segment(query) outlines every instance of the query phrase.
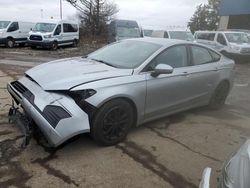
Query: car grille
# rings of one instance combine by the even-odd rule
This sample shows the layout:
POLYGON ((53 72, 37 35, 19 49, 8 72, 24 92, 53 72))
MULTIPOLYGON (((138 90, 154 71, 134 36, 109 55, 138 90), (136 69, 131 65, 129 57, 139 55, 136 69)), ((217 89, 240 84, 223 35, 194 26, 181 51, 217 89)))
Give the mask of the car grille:
POLYGON ((243 48, 241 51, 242 54, 250 54, 250 48, 243 48))
POLYGON ((42 37, 38 35, 31 35, 30 38, 30 40, 41 41, 42 41, 42 37))
POLYGON ((60 120, 71 117, 71 115, 65 110, 61 107, 59 106, 47 105, 42 112, 35 104, 34 101, 35 97, 33 93, 27 89, 24 85, 17 81, 15 81, 10 84, 16 89, 14 90, 16 90, 33 105, 36 110, 48 121, 53 128, 57 128, 56 127, 60 120))

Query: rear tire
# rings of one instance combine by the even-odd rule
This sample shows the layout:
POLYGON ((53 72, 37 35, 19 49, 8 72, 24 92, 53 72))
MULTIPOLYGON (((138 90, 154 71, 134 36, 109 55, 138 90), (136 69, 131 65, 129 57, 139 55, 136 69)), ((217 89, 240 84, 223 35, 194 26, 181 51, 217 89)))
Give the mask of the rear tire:
POLYGON ((221 108, 222 108, 225 103, 227 97, 229 93, 230 87, 228 82, 224 81, 225 82, 222 82, 218 85, 213 94, 210 100, 209 104, 209 108, 212 109, 217 110, 221 108))
POLYGON ((75 47, 73 48, 77 47, 78 43, 76 39, 73 41, 72 47, 75 47))
POLYGON ((8 39, 7 39, 6 43, 6 47, 9 48, 13 48, 15 45, 15 40, 11 38, 10 38, 8 39))
POLYGON ((97 143, 101 145, 108 146, 114 145, 124 140, 133 124, 134 120, 134 117, 133 108, 129 103, 124 100, 120 99, 116 99, 105 104, 97 111, 97 113, 94 118, 91 125, 91 134, 94 139, 97 143))

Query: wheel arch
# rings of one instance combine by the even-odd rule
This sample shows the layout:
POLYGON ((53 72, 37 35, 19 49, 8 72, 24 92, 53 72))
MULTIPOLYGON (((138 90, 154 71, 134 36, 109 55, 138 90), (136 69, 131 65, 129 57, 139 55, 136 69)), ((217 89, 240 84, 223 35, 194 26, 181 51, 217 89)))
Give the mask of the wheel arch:
POLYGON ((217 87, 221 84, 224 83, 228 85, 229 87, 230 88, 231 88, 231 84, 229 80, 230 79, 224 79, 220 81, 216 87, 217 87))
POLYGON ((126 96, 114 96, 110 98, 106 100, 105 100, 97 106, 97 109, 96 114, 98 110, 99 109, 107 103, 111 101, 120 99, 125 101, 129 103, 131 106, 133 110, 134 116, 133 125, 134 127, 137 123, 138 119, 138 109, 136 104, 130 97, 126 96))
POLYGON ((228 88, 229 91, 227 92, 229 92, 232 87, 232 85, 229 79, 224 79, 219 82, 218 83, 215 87, 213 91, 213 94, 215 92, 218 87, 219 86, 224 83, 227 84, 228 88))

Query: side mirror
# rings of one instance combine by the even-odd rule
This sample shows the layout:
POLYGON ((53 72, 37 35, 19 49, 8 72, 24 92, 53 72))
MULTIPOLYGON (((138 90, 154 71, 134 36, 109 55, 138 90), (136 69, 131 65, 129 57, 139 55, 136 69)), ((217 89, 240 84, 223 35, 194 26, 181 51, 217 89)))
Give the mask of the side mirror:
POLYGON ((151 74, 152 77, 156 77, 162 74, 169 74, 173 73, 174 70, 173 67, 169 66, 171 65, 164 64, 160 64, 158 65, 157 65, 151 74))
POLYGON ((210 188, 210 182, 211 172, 211 168, 206 168, 203 172, 202 178, 200 183, 199 188, 210 188))

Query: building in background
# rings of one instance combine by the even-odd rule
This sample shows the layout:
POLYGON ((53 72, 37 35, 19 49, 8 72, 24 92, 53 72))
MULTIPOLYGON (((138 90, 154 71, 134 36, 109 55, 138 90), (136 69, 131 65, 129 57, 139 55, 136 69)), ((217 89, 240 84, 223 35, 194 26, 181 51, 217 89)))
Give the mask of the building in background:
POLYGON ((219 30, 232 29, 241 29, 250 30, 250 0, 221 0, 220 5, 220 17, 219 30))

